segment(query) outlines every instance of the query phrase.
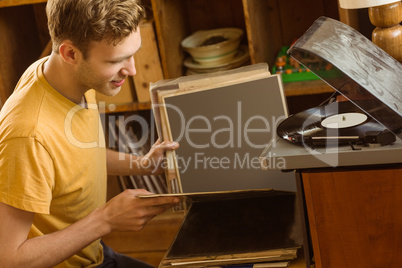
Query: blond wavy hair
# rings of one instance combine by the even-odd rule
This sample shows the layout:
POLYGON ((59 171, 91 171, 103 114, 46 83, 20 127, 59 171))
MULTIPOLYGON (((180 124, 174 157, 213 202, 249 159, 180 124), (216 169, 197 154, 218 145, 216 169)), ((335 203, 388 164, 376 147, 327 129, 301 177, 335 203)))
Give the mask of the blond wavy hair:
POLYGON ((145 10, 139 0, 47 0, 46 12, 48 19, 48 25, 49 31, 53 45, 52 50, 58 54, 58 49, 62 41, 68 39, 82 52, 85 59, 88 54, 88 45, 90 41, 98 41, 105 40, 114 45, 118 44, 122 40, 136 30, 143 19, 145 19, 145 10))

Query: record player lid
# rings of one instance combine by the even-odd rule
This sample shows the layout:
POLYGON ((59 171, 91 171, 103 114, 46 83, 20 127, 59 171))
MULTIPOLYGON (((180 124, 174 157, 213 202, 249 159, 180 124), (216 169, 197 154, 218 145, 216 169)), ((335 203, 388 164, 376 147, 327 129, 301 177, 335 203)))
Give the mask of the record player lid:
POLYGON ((317 75, 329 85, 399 137, 402 139, 402 64, 400 63, 353 28, 336 20, 325 17, 319 17, 307 31, 288 51, 290 55, 317 75), (327 68, 334 68, 337 72, 326 72, 327 68))

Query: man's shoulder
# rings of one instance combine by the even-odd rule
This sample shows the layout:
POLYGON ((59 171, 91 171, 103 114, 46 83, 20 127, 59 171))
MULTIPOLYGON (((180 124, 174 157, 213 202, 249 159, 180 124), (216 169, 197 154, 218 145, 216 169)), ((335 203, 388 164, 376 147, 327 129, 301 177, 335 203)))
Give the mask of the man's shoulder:
POLYGON ((21 76, 14 90, 14 93, 18 91, 18 90, 22 88, 26 88, 27 86, 31 85, 32 82, 37 80, 38 76, 39 68, 47 61, 49 57, 45 57, 40 59, 39 59, 31 64, 24 72, 21 76))
POLYGON ((29 66, 22 75, 19 80, 13 92, 6 101, 1 111, 2 112, 11 108, 14 109, 16 105, 23 103, 27 108, 31 104, 37 104, 37 99, 42 97, 43 93, 43 86, 39 78, 39 70, 47 58, 42 58, 29 66))
POLYGON ((17 85, 16 88, 4 104, 0 112, 0 138, 4 139, 4 135, 6 135, 10 138, 32 136, 34 130, 37 124, 42 105, 42 102, 45 92, 37 78, 36 70, 41 63, 45 60, 43 59, 36 62, 29 67, 22 76, 17 85))

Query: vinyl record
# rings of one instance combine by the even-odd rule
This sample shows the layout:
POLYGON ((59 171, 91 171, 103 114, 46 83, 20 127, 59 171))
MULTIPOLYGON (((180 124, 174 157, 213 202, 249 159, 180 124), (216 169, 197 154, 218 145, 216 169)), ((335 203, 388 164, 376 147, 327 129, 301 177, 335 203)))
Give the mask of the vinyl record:
POLYGON ((306 144, 310 146, 337 145, 347 144, 353 142, 357 142, 369 132, 373 131, 376 132, 386 131, 385 127, 375 121, 352 103, 348 101, 342 102, 334 102, 327 105, 309 109, 291 116, 279 124, 277 131, 278 136, 287 141, 298 144, 306 144))

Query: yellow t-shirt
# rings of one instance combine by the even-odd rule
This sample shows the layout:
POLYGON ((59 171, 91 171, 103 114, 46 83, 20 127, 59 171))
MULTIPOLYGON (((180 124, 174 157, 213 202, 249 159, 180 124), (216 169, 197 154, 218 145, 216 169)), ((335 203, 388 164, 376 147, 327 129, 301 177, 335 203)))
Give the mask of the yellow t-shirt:
MULTIPOLYGON (((51 233, 62 229, 83 218, 106 201, 106 155, 105 140, 95 99, 95 93, 92 89, 85 94, 88 108, 83 108, 67 99, 50 86, 44 77, 42 71, 43 65, 47 58, 43 58, 31 65, 21 78, 14 92, 7 101, 0 112, 0 201, 17 208, 35 213, 34 221, 29 234, 29 238, 51 233)), ((56 267, 94 267, 103 261, 103 251, 99 239, 56 267)))

